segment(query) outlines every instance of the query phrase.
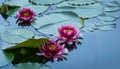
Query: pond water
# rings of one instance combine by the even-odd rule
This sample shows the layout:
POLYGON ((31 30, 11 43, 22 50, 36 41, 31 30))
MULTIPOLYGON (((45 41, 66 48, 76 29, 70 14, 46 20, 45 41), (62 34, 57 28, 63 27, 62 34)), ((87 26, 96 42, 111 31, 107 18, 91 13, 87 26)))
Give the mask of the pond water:
MULTIPOLYGON (((48 62, 47 65, 51 66, 55 69, 120 69, 120 36, 119 38, 120 34, 120 19, 118 19, 113 23, 116 23, 116 28, 110 31, 101 31, 97 30, 93 32, 82 32, 83 34, 83 38, 85 39, 81 40, 82 44, 83 45, 79 45, 76 50, 75 50, 71 52, 69 52, 69 55, 67 57, 68 60, 67 61, 59 62, 53 62, 55 63, 48 62)), ((4 67, 0 67, 0 69, 11 69, 12 64, 9 65, 4 67)), ((10 18, 9 17, 9 21, 14 22, 15 22, 15 20, 10 18)), ((0 21, 3 21, 2 17, 0 15, 0 21)), ((96 19, 94 19, 90 22, 92 22, 96 21, 96 19)), ((1 41, 0 39, 0 43, 1 45, 1 41)))
POLYGON ((72 51, 68 57, 68 61, 59 62, 51 63, 47 63, 50 65, 54 67, 56 68, 54 69, 120 69, 120 36, 119 38, 120 34, 120 20, 116 20, 117 28, 111 31, 103 31, 87 32, 83 33, 84 35, 84 40, 83 38, 82 43, 83 45, 78 46, 77 50, 72 51))
MULTIPOLYGON (((81 40, 82 44, 83 45, 78 46, 78 48, 72 52, 71 51, 67 57, 68 59, 67 61, 59 62, 53 62, 55 63, 48 62, 47 64, 51 66, 56 69, 120 69, 120 53, 119 55, 120 49, 120 36, 119 38, 120 34, 120 19, 119 19, 114 22, 117 24, 117 28, 114 29, 110 31, 101 31, 87 32, 83 32, 84 36, 82 37, 85 39, 81 40)), ((4 68, 0 68, 1 69, 7 69, 10 67, 2 67, 4 68)), ((0 19, 1 21, 1 17, 0 19)))

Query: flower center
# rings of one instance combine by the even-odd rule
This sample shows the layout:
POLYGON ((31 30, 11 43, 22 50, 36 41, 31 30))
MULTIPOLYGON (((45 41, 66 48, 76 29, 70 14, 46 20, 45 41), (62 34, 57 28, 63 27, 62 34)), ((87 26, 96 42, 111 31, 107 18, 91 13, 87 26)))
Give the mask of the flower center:
POLYGON ((26 17, 30 15, 29 12, 24 12, 23 15, 24 16, 26 17))
POLYGON ((55 50, 56 48, 56 46, 54 45, 50 45, 48 48, 51 50, 55 50))
POLYGON ((66 32, 72 32, 72 30, 67 29, 66 32))

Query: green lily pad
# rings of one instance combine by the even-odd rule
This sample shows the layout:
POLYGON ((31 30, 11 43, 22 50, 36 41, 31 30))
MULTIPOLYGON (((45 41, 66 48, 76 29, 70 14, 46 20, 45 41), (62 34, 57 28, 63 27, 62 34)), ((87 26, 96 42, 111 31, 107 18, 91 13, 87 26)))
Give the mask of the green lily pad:
MULTIPOLYGON (((20 7, 22 8, 27 7, 33 10, 36 14, 37 15, 45 11, 45 9, 46 11, 49 6, 45 6, 35 5, 28 5, 26 6, 20 7)), ((19 11, 20 8, 19 7, 9 10, 7 14, 10 16, 16 16, 16 15, 19 11)))
POLYGON ((54 11, 55 12, 72 12, 76 14, 80 17, 85 18, 90 18, 98 15, 102 13, 103 13, 103 6, 101 4, 97 3, 94 4, 85 6, 79 6, 73 7, 69 6, 56 8, 54 11))
POLYGON ((39 39, 29 39, 21 43, 14 45, 16 46, 10 46, 12 47, 8 46, 10 47, 3 49, 6 50, 10 50, 20 48, 38 48, 39 46, 43 46, 43 45, 50 40, 43 38, 39 39))
POLYGON ((36 63, 32 63, 28 62, 29 63, 21 63, 16 65, 11 69, 53 69, 53 68, 47 65, 43 64, 36 63))
POLYGON ((81 28, 82 24, 82 23, 79 17, 78 17, 73 13, 56 13, 54 14, 46 15, 37 19, 33 24, 32 22, 32 25, 33 27, 38 29, 38 31, 46 34, 57 34, 57 30, 59 26, 60 27, 62 25, 70 24, 76 26, 77 28, 81 28), (53 31, 50 31, 51 30, 53 31))
POLYGON ((25 7, 29 7, 31 9, 37 14, 41 13, 48 9, 49 6, 45 6, 35 5, 29 5, 25 7))
POLYGON ((99 25, 95 24, 98 26, 98 29, 103 31, 112 30, 116 28, 116 24, 112 22, 106 22, 102 21, 104 22, 99 23, 99 25), (100 24, 101 24, 101 25, 100 26, 100 24))
POLYGON ((23 0, 25 1, 21 0, 9 0, 11 1, 7 1, 4 3, 10 6, 21 6, 19 7, 24 6, 30 4, 29 1, 30 0, 23 0))
POLYGON ((80 6, 83 5, 87 5, 97 2, 93 0, 72 0, 67 2, 72 5, 77 5, 75 6, 80 5, 80 6))
POLYGON ((0 51, 0 67, 3 66, 8 65, 6 64, 12 63, 10 62, 14 59, 14 55, 10 53, 2 51, 1 49, 0 51))
POLYGON ((61 2, 63 0, 30 0, 33 2, 37 4, 55 4, 61 2))
POLYGON ((120 7, 119 6, 115 7, 106 7, 108 6, 104 7, 104 11, 107 11, 112 12, 120 10, 120 7))
POLYGON ((8 30, 1 34, 1 39, 6 42, 11 43, 20 43, 24 41, 33 37, 34 35, 34 34, 31 30, 24 28, 16 28, 8 30))
POLYGON ((119 11, 115 12, 104 12, 104 14, 111 17, 118 18, 120 17, 120 15, 119 11))
POLYGON ((45 46, 43 45, 49 41, 50 40, 43 38, 39 38, 41 39, 30 39, 23 42, 15 45, 13 46, 14 45, 5 48, 5 46, 3 50, 4 50, 13 54, 14 54, 15 57, 13 61, 11 62, 14 64, 22 63, 29 62, 36 62, 43 63, 47 62, 47 58, 45 61, 45 57, 41 57, 36 54, 39 52, 39 46, 45 46))
POLYGON ((8 28, 6 27, 10 25, 11 24, 5 21, 0 21, 0 34, 1 34, 8 28))
POLYGON ((100 15, 96 17, 102 21, 108 21, 106 22, 110 21, 111 22, 116 20, 116 18, 110 16, 104 15, 100 15))

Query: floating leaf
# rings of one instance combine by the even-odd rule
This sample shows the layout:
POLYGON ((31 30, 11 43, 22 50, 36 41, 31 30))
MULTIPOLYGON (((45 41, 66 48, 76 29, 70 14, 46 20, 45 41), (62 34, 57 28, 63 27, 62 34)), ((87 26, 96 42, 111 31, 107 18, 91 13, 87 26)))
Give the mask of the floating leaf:
POLYGON ((11 69, 53 69, 53 68, 47 65, 43 64, 36 63, 32 63, 28 62, 29 63, 21 63, 16 65, 11 69))
POLYGON ((120 4, 119 0, 115 0, 117 4, 118 2, 119 6, 120 4))
POLYGON ((61 2, 63 0, 30 0, 33 2, 37 4, 55 4, 61 2))
POLYGON ((23 42, 15 45, 16 46, 9 46, 7 49, 7 47, 2 50, 4 50, 8 52, 13 53, 16 58, 13 58, 15 59, 11 62, 14 64, 16 64, 26 62, 35 62, 44 63, 48 61, 49 60, 45 60, 46 58, 45 57, 41 57, 36 54, 39 52, 39 48, 37 47, 41 46, 45 46, 43 45, 49 41, 49 40, 45 38, 40 38, 42 39, 30 39, 23 42))
POLYGON ((2 14, 6 14, 8 12, 8 8, 7 5, 3 4, 2 3, 2 7, 0 9, 0 13, 2 14))
POLYGON ((104 11, 108 11, 111 12, 120 10, 120 7, 118 6, 116 7, 104 7, 104 11))
POLYGON ((29 1, 30 0, 23 0, 25 1, 21 0, 9 0, 11 1, 7 1, 4 3, 10 6, 24 6, 30 4, 29 1))
POLYGON ((17 8, 11 9, 8 11, 7 15, 12 16, 16 16, 17 13, 20 8, 18 6, 17 8))
POLYGON ((112 30, 116 28, 116 25, 114 24, 110 24, 112 25, 108 25, 100 26, 97 28, 100 30, 112 30))
POLYGON ((88 18, 96 16, 99 14, 101 14, 103 11, 103 6, 101 4, 97 3, 94 4, 86 6, 82 6, 72 7, 69 6, 65 7, 55 8, 57 9, 53 11, 56 12, 72 12, 76 14, 80 17, 84 18, 88 18))
POLYGON ((80 28, 82 25, 80 18, 78 18, 75 14, 71 13, 56 13, 54 14, 46 15, 37 19, 37 21, 34 21, 36 22, 31 25, 39 30, 37 31, 47 34, 56 34, 57 32, 58 27, 62 26, 60 25, 70 24, 76 26, 78 28, 80 28), (50 31, 51 30, 53 31, 50 31))
POLYGON ((0 34, 2 34, 6 29, 9 24, 8 22, 4 21, 0 21, 0 34))
POLYGON ((5 52, 1 50, 0 51, 0 67, 3 66, 8 65, 6 64, 12 63, 10 62, 14 59, 14 55, 10 53, 5 52))
POLYGON ((19 48, 38 48, 38 46, 42 46, 47 42, 50 40, 43 38, 39 39, 29 39, 21 43, 17 44, 14 46, 9 47, 4 50, 9 50, 19 48))
POLYGON ((15 46, 17 44, 12 44, 4 42, 2 42, 1 45, 0 45, 2 50, 7 49, 5 48, 10 48, 11 46, 15 46))
POLYGON ((102 5, 110 7, 119 7, 119 4, 118 3, 114 1, 115 2, 106 2, 102 3, 102 5))
POLYGON ((116 0, 97 0, 95 1, 104 2, 112 2, 116 0))
MULTIPOLYGON (((45 11, 45 9, 46 11, 49 6, 45 6, 35 5, 28 5, 23 7, 27 7, 33 10, 36 14, 37 15, 45 11)), ((7 14, 10 16, 16 16, 16 15, 19 11, 20 7, 15 7, 17 8, 14 8, 10 10, 9 10, 7 14)), ((21 8, 23 8, 22 6, 21 8)))
POLYGON ((29 7, 31 9, 37 14, 44 12, 46 10, 48 10, 46 9, 50 6, 46 6, 34 5, 30 5, 25 7, 29 7))
POLYGON ((120 15, 119 11, 115 12, 105 12, 104 14, 111 17, 118 18, 120 17, 120 15))
POLYGON ((91 0, 72 0, 67 2, 71 5, 81 6, 86 5, 90 5, 96 2, 97 1, 91 0))
POLYGON ((116 28, 116 24, 115 24, 112 22, 103 22, 105 21, 96 23, 96 27, 97 26, 99 30, 105 30, 103 31, 115 29, 116 28))
POLYGON ((6 42, 11 43, 20 43, 24 41, 33 37, 34 35, 34 34, 31 30, 24 28, 13 28, 15 29, 11 29, 6 31, 2 34, 1 35, 1 39, 6 42))
POLYGON ((100 19, 102 21, 111 21, 109 22, 114 21, 117 19, 115 18, 110 16, 104 15, 100 15, 96 17, 98 17, 98 19, 100 19))
POLYGON ((91 31, 92 33, 92 31, 97 29, 96 25, 93 23, 85 23, 84 27, 81 29, 80 30, 84 32, 89 31, 91 31))

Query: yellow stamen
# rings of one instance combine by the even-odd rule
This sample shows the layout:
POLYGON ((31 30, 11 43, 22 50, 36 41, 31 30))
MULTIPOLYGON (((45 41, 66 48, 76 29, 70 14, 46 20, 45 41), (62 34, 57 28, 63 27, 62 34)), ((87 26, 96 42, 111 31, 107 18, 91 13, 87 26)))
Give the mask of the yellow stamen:
POLYGON ((54 50, 56 49, 56 46, 54 45, 52 45, 48 47, 49 49, 54 50))
POLYGON ((30 15, 29 12, 25 12, 24 11, 23 16, 29 16, 30 15))
POLYGON ((65 30, 68 32, 72 32, 72 30, 65 30))

